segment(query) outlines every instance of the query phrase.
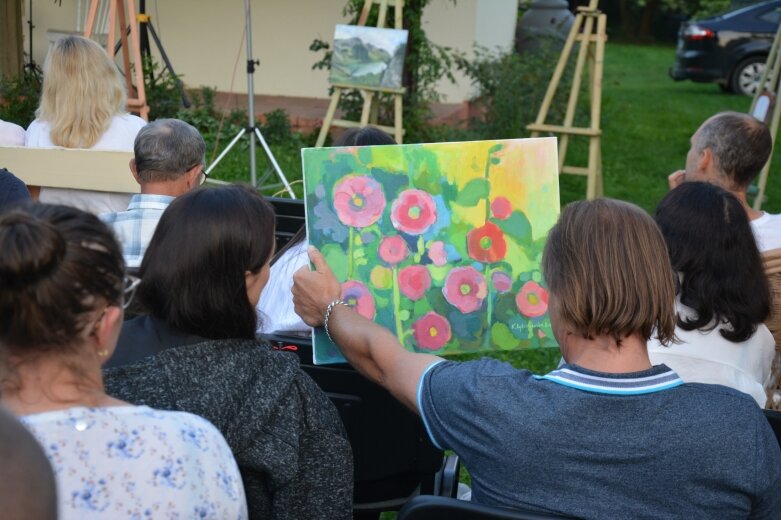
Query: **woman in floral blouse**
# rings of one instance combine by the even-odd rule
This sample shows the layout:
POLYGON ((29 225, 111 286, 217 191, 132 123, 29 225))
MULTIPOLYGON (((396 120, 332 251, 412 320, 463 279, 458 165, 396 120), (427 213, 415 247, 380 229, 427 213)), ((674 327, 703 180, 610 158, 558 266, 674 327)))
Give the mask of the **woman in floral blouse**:
POLYGON ((0 335, 0 392, 3 404, 20 418, 42 445, 52 465, 58 485, 59 519, 121 518, 192 518, 243 519, 247 517, 244 488, 234 459, 222 435, 205 419, 188 413, 155 410, 144 406, 134 406, 105 394, 100 368, 113 352, 122 322, 124 305, 128 304, 138 281, 125 276, 121 253, 110 231, 94 216, 66 206, 37 205, 0 215, 0 335))

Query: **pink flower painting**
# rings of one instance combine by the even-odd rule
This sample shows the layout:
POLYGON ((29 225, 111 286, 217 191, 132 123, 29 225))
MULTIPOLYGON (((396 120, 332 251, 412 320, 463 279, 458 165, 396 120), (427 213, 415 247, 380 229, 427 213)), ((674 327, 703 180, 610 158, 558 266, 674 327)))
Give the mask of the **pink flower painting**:
POLYGON ((506 273, 501 271, 494 271, 491 276, 493 286, 496 291, 500 293, 508 292, 512 287, 512 280, 510 276, 506 273))
POLYGON ((349 280, 341 284, 341 299, 356 311, 360 315, 370 320, 373 320, 376 312, 374 299, 367 286, 360 281, 349 280))
POLYGON ((390 265, 394 266, 402 262, 408 255, 408 247, 406 242, 401 236, 395 235, 383 238, 379 246, 378 254, 381 259, 390 265))
POLYGON ((499 196, 494 199, 491 203, 491 210, 494 217, 498 219, 503 220, 509 218, 513 210, 511 202, 505 197, 499 196))
POLYGON ((507 246, 503 232, 497 225, 491 222, 486 222, 483 226, 470 230, 467 235, 467 247, 469 256, 477 261, 485 263, 495 263, 505 258, 507 250, 507 246))
POLYGON ((386 199, 381 185, 371 177, 363 175, 349 175, 340 180, 334 187, 333 196, 333 204, 338 217, 343 224, 357 228, 364 228, 377 222, 381 216, 386 205, 386 199))
POLYGON ((468 313, 473 312, 481 308, 483 302, 487 295, 487 284, 484 276, 472 266, 454 268, 449 272, 444 282, 443 293, 447 301, 463 313, 468 313))
POLYGON ((442 266, 446 264, 448 259, 447 253, 445 249, 445 245, 443 241, 433 241, 429 247, 428 255, 433 264, 437 266, 442 266))
POLYGON ((529 281, 525 283, 516 297, 516 303, 519 310, 522 314, 530 318, 538 318, 546 313, 548 305, 548 294, 547 290, 534 281, 529 281))
POLYGON ((437 219, 436 204, 430 194, 420 190, 414 189, 407 189, 399 194, 398 198, 393 202, 391 210, 391 220, 394 227, 400 231, 412 235, 419 235, 425 233, 437 219))
POLYGON ((411 265, 400 270, 398 275, 399 285, 401 293, 411 300, 416 301, 422 298, 431 286, 432 280, 428 269, 422 265, 411 265))
POLYGON ((440 349, 451 339, 452 335, 450 324, 446 318, 431 310, 412 325, 414 339, 418 347, 430 350, 436 350, 440 349))

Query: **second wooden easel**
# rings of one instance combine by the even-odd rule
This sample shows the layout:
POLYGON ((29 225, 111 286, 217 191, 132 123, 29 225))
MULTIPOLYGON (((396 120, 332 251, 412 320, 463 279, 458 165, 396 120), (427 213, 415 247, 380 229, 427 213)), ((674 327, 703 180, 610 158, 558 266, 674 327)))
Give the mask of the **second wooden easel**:
MULTIPOLYGON (((781 94, 781 54, 780 50, 781 44, 781 25, 777 31, 754 97, 751 106, 749 113, 768 123, 773 143, 775 142, 781 117, 781 112, 778 108, 779 98, 781 94), (767 103, 765 108, 771 113, 757 114, 758 104, 762 98, 762 103, 767 103)), ((760 210, 763 202, 772 158, 772 153, 760 173, 758 181, 758 192, 753 204, 754 210, 760 210)))
MULTIPOLYGON (((138 27, 134 0, 127 0, 127 4, 122 0, 109 0, 109 23, 107 45, 107 53, 113 61, 116 38, 115 33, 116 29, 117 17, 119 18, 120 38, 123 61, 123 68, 128 94, 127 104, 129 111, 139 113, 143 119, 148 120, 149 112, 145 92, 138 27), (135 68, 136 87, 132 83, 133 72, 131 68, 131 52, 135 68), (130 40, 126 29, 129 18, 130 40), (133 97, 133 92, 137 93, 133 97)), ((88 38, 91 36, 95 22, 96 16, 101 0, 91 0, 90 6, 83 35, 88 38)))
POLYGON ((603 189, 601 151, 601 103, 604 51, 606 39, 606 15, 598 11, 598 0, 590 0, 588 7, 579 7, 578 11, 547 90, 535 122, 526 126, 532 133, 532 137, 538 137, 542 131, 559 135, 559 144, 558 155, 560 173, 583 175, 587 177, 587 198, 591 199, 602 195, 603 189), (580 43, 573 79, 564 120, 562 125, 548 124, 545 121, 576 41, 580 43), (590 125, 586 127, 577 127, 573 125, 583 76, 584 67, 587 63, 590 74, 590 125), (589 141, 588 167, 566 165, 566 160, 570 136, 588 137, 589 141))
MULTIPOLYGON (((394 136, 396 142, 400 144, 403 142, 402 97, 407 90, 403 88, 396 89, 376 87, 368 88, 359 88, 350 85, 332 84, 333 92, 315 147, 322 147, 332 126, 346 128, 364 127, 371 123, 378 128, 394 136), (355 121, 343 119, 333 119, 342 95, 345 90, 355 89, 359 91, 363 99, 360 121, 355 121), (377 125, 377 97, 382 93, 394 95, 394 126, 377 125)), ((394 6, 394 28, 402 29, 402 16, 404 0, 365 0, 357 25, 362 26, 366 25, 371 9, 375 4, 379 4, 377 27, 381 28, 385 27, 389 5, 394 6)))

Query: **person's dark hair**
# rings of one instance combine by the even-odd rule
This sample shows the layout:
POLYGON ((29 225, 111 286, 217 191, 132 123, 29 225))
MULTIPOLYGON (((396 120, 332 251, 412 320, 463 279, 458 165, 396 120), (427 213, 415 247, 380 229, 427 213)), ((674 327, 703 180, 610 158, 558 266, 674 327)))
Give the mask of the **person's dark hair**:
POLYGON ((176 119, 158 119, 142 127, 136 137, 134 144, 134 156, 137 172, 140 179, 145 182, 162 182, 176 180, 193 167, 204 163, 205 149, 205 142, 198 130, 186 122, 176 119))
POLYGON ((145 310, 153 316, 182 331, 211 339, 243 338, 253 339, 257 328, 257 314, 247 295, 245 271, 257 272, 269 261, 274 249, 274 212, 270 204, 255 190, 242 186, 227 186, 213 189, 199 188, 175 199, 162 215, 140 266, 141 283, 138 288, 137 298, 145 310))
POLYGON ((3 520, 57 520, 57 496, 54 475, 50 464, 40 445, 29 431, 5 410, 0 408, 0 474, 0 503, 3 506, 3 520))
POLYGON ((393 145, 397 144, 391 136, 378 128, 371 126, 367 126, 362 128, 353 128, 349 129, 340 135, 333 143, 333 147, 348 146, 361 146, 384 145, 393 145))
POLYGON ((765 321, 769 315, 771 304, 769 285, 746 212, 738 199, 724 189, 709 183, 687 182, 669 192, 658 205, 655 218, 667 244, 673 270, 680 273, 678 292, 682 303, 695 311, 696 317, 683 319, 678 316, 678 326, 685 330, 711 330, 721 323, 728 323, 730 327, 721 327, 720 334, 731 342, 743 342, 753 335, 758 325, 765 321))
POLYGON ((28 202, 31 200, 30 194, 24 182, 4 168, 0 168, 0 212, 4 211, 28 202))
POLYGON ((24 353, 32 348, 47 349, 76 345, 89 323, 89 314, 107 302, 114 304, 121 303, 124 277, 124 261, 119 247, 112 233, 95 215, 67 206, 37 204, 15 209, 0 215, 0 332, 0 345, 17 353, 24 353))
MULTIPOLYGON (((391 136, 383 131, 371 126, 367 126, 362 128, 351 128, 340 135, 333 143, 333 147, 350 146, 359 146, 392 145, 397 144, 391 136)), ((273 266, 280 257, 287 251, 306 239, 306 226, 302 226, 292 238, 281 248, 277 251, 272 259, 271 264, 273 266)))
POLYGON ((747 114, 735 112, 722 112, 714 116, 705 122, 698 131, 697 149, 698 153, 707 148, 711 150, 717 167, 725 174, 732 185, 732 189, 746 189, 760 172, 770 156, 773 146, 771 134, 766 124, 747 114))
POLYGON ((654 332, 662 344, 669 344, 674 338, 675 323, 674 302, 675 289, 672 272, 662 236, 652 218, 641 209, 629 203, 608 199, 574 202, 565 207, 557 222, 548 235, 542 262, 544 278, 557 307, 559 318, 584 336, 610 335, 620 344, 623 338, 639 332, 647 341, 654 332))

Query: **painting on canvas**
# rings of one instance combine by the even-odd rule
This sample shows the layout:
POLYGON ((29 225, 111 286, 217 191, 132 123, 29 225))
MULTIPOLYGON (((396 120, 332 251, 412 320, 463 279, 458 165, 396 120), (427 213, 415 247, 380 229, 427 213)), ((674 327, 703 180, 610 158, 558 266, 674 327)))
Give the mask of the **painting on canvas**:
POLYGON ((376 87, 396 89, 401 88, 403 67, 408 34, 406 30, 388 29, 349 25, 336 25, 331 66, 330 83, 360 87, 376 87))
MULTIPOLYGON (((556 138, 514 140, 384 146, 304 149, 303 154, 308 235, 310 243, 320 249, 342 285, 342 297, 355 311, 391 330, 408 350, 443 354, 556 346, 547 313, 547 294, 539 268, 545 239, 559 214, 559 201, 556 138)), ((315 363, 343 362, 336 347, 320 328, 313 334, 315 363)))

